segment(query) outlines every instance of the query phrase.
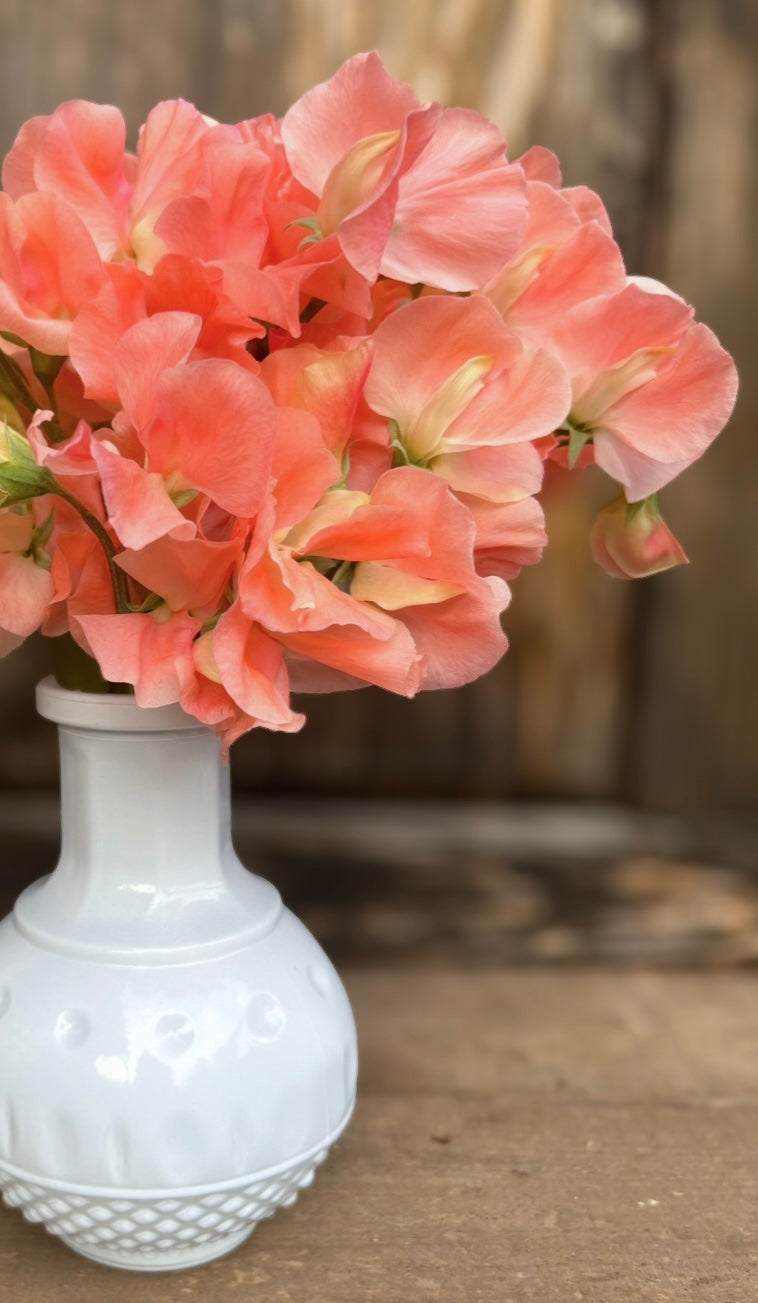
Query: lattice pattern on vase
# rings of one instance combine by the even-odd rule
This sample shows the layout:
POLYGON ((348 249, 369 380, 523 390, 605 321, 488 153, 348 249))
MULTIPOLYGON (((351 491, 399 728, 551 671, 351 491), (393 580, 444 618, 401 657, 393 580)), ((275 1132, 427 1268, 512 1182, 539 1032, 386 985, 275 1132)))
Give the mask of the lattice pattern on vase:
POLYGON ((20 1180, 0 1165, 0 1187, 6 1204, 20 1209, 27 1220, 43 1224, 50 1233, 62 1236, 86 1253, 101 1250, 120 1253, 163 1252, 198 1246, 242 1233, 280 1208, 295 1203, 300 1190, 312 1184, 317 1166, 327 1157, 328 1147, 276 1174, 257 1179, 242 1177, 238 1184, 209 1192, 161 1198, 135 1196, 131 1198, 107 1197, 101 1193, 72 1193, 29 1180, 20 1180))

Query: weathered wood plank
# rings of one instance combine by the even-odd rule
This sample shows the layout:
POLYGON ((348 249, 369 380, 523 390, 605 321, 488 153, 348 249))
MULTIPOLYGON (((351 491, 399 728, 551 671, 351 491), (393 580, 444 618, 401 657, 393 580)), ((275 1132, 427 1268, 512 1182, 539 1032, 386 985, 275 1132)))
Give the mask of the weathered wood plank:
POLYGON ((631 797, 671 809, 691 809, 707 804, 728 809, 755 809, 758 782, 758 693, 755 686, 758 657, 758 567, 756 563, 755 525, 758 508, 758 462, 754 443, 758 418, 758 372, 755 365, 755 301, 758 284, 758 249, 754 232, 758 181, 755 141, 758 118, 758 85, 754 74, 758 16, 751 0, 736 0, 728 5, 672 0, 666 7, 670 22, 671 136, 666 218, 659 255, 664 277, 692 303, 735 355, 741 374, 741 392, 733 421, 701 463, 663 494, 663 506, 690 556, 692 567, 655 580, 644 630, 644 673, 636 706, 638 729, 631 797))
POLYGON ((0 1210, 0 1279, 9 1303, 128 1302, 137 1290, 146 1303, 166 1298, 216 1300, 252 1296, 283 1303, 433 1303, 631 1303, 754 1303, 758 1245, 755 1226, 756 1124, 758 1120, 758 1016, 751 979, 612 977, 601 971, 556 978, 542 975, 347 973, 362 1040, 361 1094, 356 1119, 309 1191, 291 1211, 279 1213, 228 1259, 172 1279, 113 1272, 76 1257, 38 1227, 31 1228, 14 1212, 0 1210))

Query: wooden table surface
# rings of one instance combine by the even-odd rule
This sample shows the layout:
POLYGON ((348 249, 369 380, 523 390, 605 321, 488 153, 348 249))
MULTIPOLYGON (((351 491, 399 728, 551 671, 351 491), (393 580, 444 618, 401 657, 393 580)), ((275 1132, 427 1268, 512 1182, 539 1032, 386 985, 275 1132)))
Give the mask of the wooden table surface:
POLYGON ((746 972, 709 974, 621 972, 604 969, 455 971, 437 966, 422 969, 350 968, 344 973, 358 1021, 362 1055, 359 1107, 349 1130, 298 1204, 267 1222, 232 1256, 194 1272, 139 1277, 91 1264, 7 1208, 0 1211, 0 1298, 3 1303, 148 1303, 197 1299, 203 1303, 249 1299, 262 1303, 620 1303, 756 1303, 758 1296, 758 1011, 754 978, 746 972))

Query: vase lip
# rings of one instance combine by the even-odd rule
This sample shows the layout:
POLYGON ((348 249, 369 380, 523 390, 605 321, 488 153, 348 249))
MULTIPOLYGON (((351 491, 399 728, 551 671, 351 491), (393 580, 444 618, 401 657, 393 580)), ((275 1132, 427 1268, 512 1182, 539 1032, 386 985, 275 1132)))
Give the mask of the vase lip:
POLYGON ((187 731, 193 730, 207 732, 207 727, 176 704, 153 707, 141 707, 132 695, 82 692, 61 687, 51 674, 39 682, 36 689, 36 703, 38 712, 42 717, 60 725, 102 731, 138 732, 187 731))

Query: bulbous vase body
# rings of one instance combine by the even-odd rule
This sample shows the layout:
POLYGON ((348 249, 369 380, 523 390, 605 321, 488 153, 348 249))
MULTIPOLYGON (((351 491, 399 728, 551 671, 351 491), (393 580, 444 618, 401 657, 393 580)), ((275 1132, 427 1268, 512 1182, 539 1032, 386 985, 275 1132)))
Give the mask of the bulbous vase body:
POLYGON ((38 687, 38 709, 60 727, 63 849, 56 870, 27 889, 0 925, 0 1185, 5 1199, 84 1255, 116 1267, 153 1271, 193 1267, 230 1251, 279 1206, 293 1203, 349 1120, 355 1097, 357 1064, 355 1028, 347 996, 336 972, 316 941, 282 903, 276 888, 242 867, 231 843, 229 777, 216 736, 174 706, 144 711, 129 697, 70 693, 47 679, 38 687))

